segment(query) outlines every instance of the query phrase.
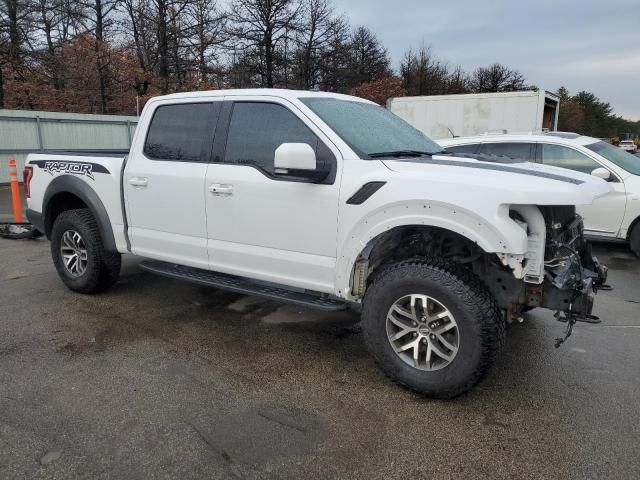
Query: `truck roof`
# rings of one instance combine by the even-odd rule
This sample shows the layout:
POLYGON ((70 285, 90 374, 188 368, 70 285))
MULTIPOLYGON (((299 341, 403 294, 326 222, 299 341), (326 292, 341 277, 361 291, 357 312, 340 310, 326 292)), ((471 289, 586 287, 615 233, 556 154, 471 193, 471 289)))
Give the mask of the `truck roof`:
POLYGON ((270 96, 292 100, 294 99, 314 97, 331 98, 354 101, 359 101, 369 103, 374 103, 365 99, 348 95, 326 92, 285 89, 263 88, 249 88, 245 89, 227 89, 200 91, 184 92, 170 94, 162 96, 153 97, 150 101, 159 101, 168 99, 208 97, 227 96, 270 96))

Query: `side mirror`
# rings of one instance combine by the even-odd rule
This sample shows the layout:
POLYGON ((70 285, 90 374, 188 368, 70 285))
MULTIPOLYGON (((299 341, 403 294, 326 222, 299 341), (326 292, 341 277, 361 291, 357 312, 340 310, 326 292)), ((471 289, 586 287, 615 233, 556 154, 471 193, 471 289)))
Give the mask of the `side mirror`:
POLYGON ((590 174, 594 176, 602 179, 606 181, 609 181, 611 177, 611 174, 609 170, 605 168, 601 167, 594 169, 590 174))
POLYGON ((305 143, 283 143, 275 150, 274 165, 274 173, 277 175, 283 175, 311 181, 314 183, 319 183, 325 180, 329 175, 331 171, 331 165, 321 159, 318 162, 314 149, 309 145, 305 143))
POLYGON ((274 167, 276 174, 288 174, 290 170, 300 170, 307 171, 316 169, 316 156, 312 147, 305 143, 283 143, 275 150, 274 167))

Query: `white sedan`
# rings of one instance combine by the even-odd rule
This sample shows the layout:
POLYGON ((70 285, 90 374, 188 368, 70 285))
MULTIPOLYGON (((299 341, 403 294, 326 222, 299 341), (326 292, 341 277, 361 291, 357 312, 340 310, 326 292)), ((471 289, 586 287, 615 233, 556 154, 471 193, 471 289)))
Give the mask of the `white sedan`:
POLYGON ((637 151, 637 146, 633 141, 629 140, 622 140, 618 145, 621 149, 635 154, 637 151))
POLYGON ((494 156, 496 161, 503 157, 527 160, 532 162, 564 168, 594 175, 611 183, 612 191, 592 204, 578 207, 578 212, 584 217, 585 233, 590 239, 628 242, 633 252, 640 257, 640 158, 599 139, 580 135, 573 133, 552 132, 548 133, 512 134, 490 134, 472 137, 437 140, 446 150, 457 154, 482 154, 494 156))

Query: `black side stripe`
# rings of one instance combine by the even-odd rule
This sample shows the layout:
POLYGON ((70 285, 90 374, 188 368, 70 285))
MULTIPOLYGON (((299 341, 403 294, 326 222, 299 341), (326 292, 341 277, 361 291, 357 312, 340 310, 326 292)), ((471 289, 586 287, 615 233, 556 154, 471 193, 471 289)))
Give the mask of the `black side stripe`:
POLYGON ((345 203, 352 205, 359 205, 363 203, 384 185, 387 182, 381 181, 375 181, 373 182, 369 182, 365 184, 348 199, 345 203))
POLYGON ((28 164, 37 166, 43 169, 47 169, 47 163, 57 165, 61 165, 63 166, 67 164, 78 165, 90 165, 93 173, 110 173, 108 169, 103 165, 91 162, 83 162, 63 160, 30 160, 28 164))
POLYGON ((398 160, 395 159, 391 161, 397 161, 423 163, 439 165, 463 167, 487 170, 500 171, 545 178, 560 181, 577 185, 583 184, 584 181, 556 174, 502 165, 461 161, 427 158, 421 158, 418 160, 404 160, 406 159, 398 160))

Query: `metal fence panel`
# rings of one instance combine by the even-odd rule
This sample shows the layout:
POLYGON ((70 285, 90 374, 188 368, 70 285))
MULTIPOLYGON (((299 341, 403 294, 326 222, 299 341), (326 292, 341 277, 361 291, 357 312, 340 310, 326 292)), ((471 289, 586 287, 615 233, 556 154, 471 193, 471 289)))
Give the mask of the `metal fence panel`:
POLYGON ((126 124, 120 123, 78 123, 41 121, 41 129, 44 149, 62 149, 71 150, 76 149, 80 150, 97 149, 125 149, 129 147, 129 144, 126 124))
POLYGON ((138 117, 120 116, 13 110, 0 110, 0 183, 9 182, 8 159, 11 155, 16 157, 20 180, 22 180, 22 171, 27 154, 44 150, 116 150, 129 148, 136 128, 138 117))
POLYGON ((34 120, 18 118, 14 119, 10 117, 0 117, 0 149, 39 149, 37 124, 34 120))

